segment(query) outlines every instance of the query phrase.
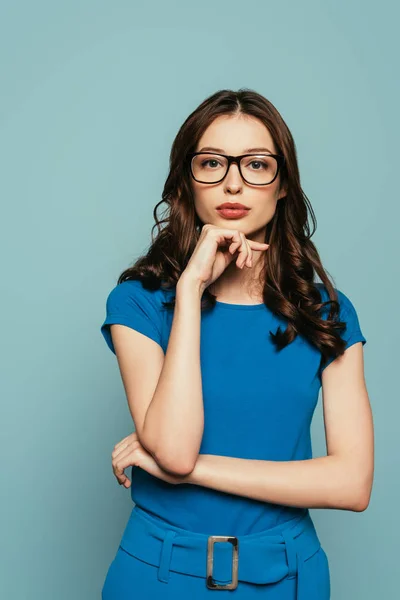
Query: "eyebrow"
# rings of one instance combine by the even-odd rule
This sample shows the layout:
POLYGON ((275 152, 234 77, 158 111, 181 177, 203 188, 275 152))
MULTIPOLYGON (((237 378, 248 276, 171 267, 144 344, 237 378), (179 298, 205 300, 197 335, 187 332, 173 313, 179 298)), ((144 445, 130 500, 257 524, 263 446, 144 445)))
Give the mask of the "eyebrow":
MULTIPOLYGON (((243 150, 244 154, 248 153, 259 152, 265 152, 265 151, 271 154, 274 154, 268 148, 262 147, 257 147, 253 148, 248 148, 243 150)), ((197 152, 204 152, 209 151, 224 154, 225 152, 223 149, 209 146, 206 146, 202 148, 197 152)))

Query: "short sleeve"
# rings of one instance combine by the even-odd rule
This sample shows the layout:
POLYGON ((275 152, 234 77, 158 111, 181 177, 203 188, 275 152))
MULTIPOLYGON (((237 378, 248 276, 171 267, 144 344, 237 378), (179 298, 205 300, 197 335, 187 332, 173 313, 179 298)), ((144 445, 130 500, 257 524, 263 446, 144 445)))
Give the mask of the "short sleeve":
POLYGON ((142 285, 141 280, 126 280, 114 287, 109 294, 106 303, 106 316, 105 320, 101 326, 101 332, 109 348, 115 355, 115 349, 112 340, 110 326, 112 324, 121 324, 132 328, 152 339, 162 346, 162 317, 157 292, 146 290, 142 285))
MULTIPOLYGON (((358 316, 354 305, 349 298, 344 293, 337 289, 336 290, 340 307, 339 316, 339 320, 346 323, 346 328, 340 332, 340 336, 345 340, 346 344, 345 349, 360 341, 364 346, 367 341, 362 332, 358 316)), ((321 369, 321 372, 336 358, 334 357, 330 357, 321 369)), ((326 315, 329 311, 329 304, 325 309, 326 315)), ((326 292, 326 296, 322 299, 325 301, 329 298, 326 292)))

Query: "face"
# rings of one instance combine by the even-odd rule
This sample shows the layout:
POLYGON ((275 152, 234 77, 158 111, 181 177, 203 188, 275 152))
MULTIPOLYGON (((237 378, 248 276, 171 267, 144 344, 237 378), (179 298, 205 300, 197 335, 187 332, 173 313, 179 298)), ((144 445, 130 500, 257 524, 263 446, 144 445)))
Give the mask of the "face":
MULTIPOLYGON (((285 195, 285 190, 279 190, 280 180, 280 172, 272 184, 261 186, 248 184, 241 177, 237 164, 232 164, 226 176, 221 182, 214 184, 200 183, 192 179, 195 207, 198 216, 202 222, 212 224, 223 228, 238 229, 244 233, 247 237, 256 241, 264 241, 265 228, 274 215, 278 199, 285 195), (217 211, 217 207, 224 202, 240 203, 250 208, 243 216, 232 219, 222 215, 217 211)), ((253 117, 241 114, 233 116, 220 116, 213 121, 203 134, 194 151, 211 151, 234 156, 249 153, 277 153, 276 149, 269 131, 262 122, 253 117)))

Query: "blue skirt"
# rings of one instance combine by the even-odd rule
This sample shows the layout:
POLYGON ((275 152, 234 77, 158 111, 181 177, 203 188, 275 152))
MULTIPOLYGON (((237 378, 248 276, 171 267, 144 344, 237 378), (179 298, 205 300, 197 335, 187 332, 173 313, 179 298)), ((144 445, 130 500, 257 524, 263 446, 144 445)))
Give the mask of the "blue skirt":
POLYGON ((306 515, 255 534, 220 539, 216 536, 201 534, 182 529, 167 523, 135 505, 114 558, 108 570, 102 589, 102 600, 140 600, 148 598, 152 600, 198 600, 202 599, 218 592, 229 592, 229 598, 234 597, 240 600, 254 600, 261 598, 267 600, 330 600, 330 574, 327 556, 320 543, 308 510, 306 515))

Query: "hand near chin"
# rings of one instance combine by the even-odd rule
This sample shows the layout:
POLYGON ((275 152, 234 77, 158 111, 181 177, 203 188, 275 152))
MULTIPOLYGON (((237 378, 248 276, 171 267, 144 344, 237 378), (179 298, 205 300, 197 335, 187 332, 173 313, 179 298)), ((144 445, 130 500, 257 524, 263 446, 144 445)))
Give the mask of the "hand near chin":
POLYGON ((243 232, 237 229, 231 229, 218 227, 211 224, 205 224, 202 228, 201 233, 196 245, 187 265, 180 278, 186 278, 199 284, 202 291, 218 279, 232 261, 235 260, 237 267, 241 269, 246 266, 250 269, 253 265, 253 252, 264 252, 269 248, 269 244, 248 239, 243 232))

